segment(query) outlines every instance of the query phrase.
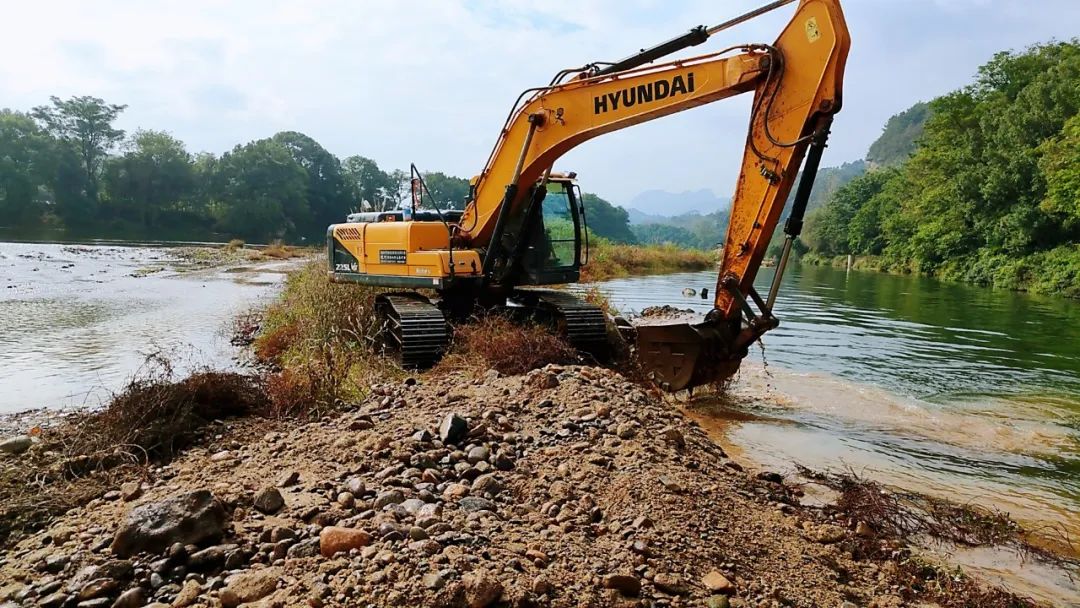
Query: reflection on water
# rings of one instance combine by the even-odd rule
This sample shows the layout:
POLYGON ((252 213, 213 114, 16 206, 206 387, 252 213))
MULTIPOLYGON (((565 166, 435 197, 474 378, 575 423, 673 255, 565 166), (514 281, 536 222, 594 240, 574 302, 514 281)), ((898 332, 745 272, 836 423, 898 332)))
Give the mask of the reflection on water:
MULTIPOLYGON (((776 308, 782 326, 765 336, 763 354, 753 349, 730 392, 719 403, 695 403, 696 418, 720 433, 737 453, 776 469, 791 470, 794 462, 820 469, 852 469, 893 485, 996 506, 1036 525, 1051 525, 1080 539, 1080 308, 1076 302, 909 277, 815 267, 793 267, 785 277, 776 308)), ((652 305, 671 304, 705 313, 712 303, 682 294, 684 287, 714 289, 715 272, 618 279, 600 285, 619 309, 631 313, 652 305)), ((764 293, 773 274, 764 269, 757 288, 764 293)))
POLYGON ((204 365, 225 369, 235 366, 236 351, 229 343, 228 327, 233 317, 273 291, 283 276, 272 267, 258 266, 231 273, 225 269, 177 272, 172 269, 176 262, 167 248, 11 243, 0 242, 0 413, 42 406, 92 405, 123 384, 142 364, 147 354, 161 351, 180 366, 178 371, 204 365))

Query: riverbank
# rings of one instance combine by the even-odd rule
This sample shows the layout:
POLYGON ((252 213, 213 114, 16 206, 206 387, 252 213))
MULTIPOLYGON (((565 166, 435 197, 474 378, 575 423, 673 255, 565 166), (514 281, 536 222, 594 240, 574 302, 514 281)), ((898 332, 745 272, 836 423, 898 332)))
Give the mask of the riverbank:
MULTIPOLYGON (((899 264, 880 256, 851 255, 851 268, 855 270, 869 270, 899 274, 918 274, 947 281, 968 283, 980 286, 1080 299, 1080 245, 1058 247, 1050 251, 1024 256, 992 255, 970 258, 963 258, 939 264, 933 272, 922 272, 910 265, 899 264)), ((811 251, 799 257, 799 262, 808 265, 848 268, 849 256, 824 256, 811 251)))
MULTIPOLYGON (((655 393, 610 369, 535 361, 531 372, 499 373, 500 356, 545 333, 502 326, 499 341, 479 339, 455 353, 458 363, 416 376, 375 364, 363 333, 372 293, 330 285, 317 263, 291 275, 280 300, 259 327, 255 347, 268 367, 265 375, 242 382, 237 376, 139 382, 92 424, 77 418, 32 433, 24 452, 3 458, 4 475, 19 474, 24 504, 55 508, 25 531, 15 531, 0 562, 0 592, 27 604, 60 605, 73 599, 126 598, 123 607, 153 600, 180 606, 264 601, 264 605, 509 605, 834 606, 900 606, 924 601, 946 606, 1027 606, 1033 604, 973 580, 906 547, 906 538, 841 493, 825 503, 801 500, 807 482, 732 460, 699 426, 655 393), (152 402, 173 405, 141 418, 132 404, 165 394, 152 402), (229 410, 207 408, 224 403, 245 404, 229 410), (182 421, 179 427, 160 426, 161 420, 182 421)), ((969 534, 967 541, 1013 544, 1019 528, 989 512, 959 510, 969 531, 1004 533, 991 541, 969 534)), ((882 488, 853 482, 851 497, 889 496, 882 488)))
POLYGON ((615 243, 604 239, 596 239, 590 245, 588 264, 581 269, 581 282, 594 282, 625 276, 657 274, 703 270, 715 267, 717 261, 716 252, 682 248, 674 245, 631 245, 615 243))

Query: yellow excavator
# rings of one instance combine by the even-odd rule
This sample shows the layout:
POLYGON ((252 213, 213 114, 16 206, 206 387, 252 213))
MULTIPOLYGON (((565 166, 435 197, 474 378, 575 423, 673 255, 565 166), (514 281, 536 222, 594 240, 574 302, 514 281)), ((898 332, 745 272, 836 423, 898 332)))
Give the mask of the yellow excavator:
POLYGON ((799 0, 794 15, 773 44, 742 44, 712 53, 655 64, 658 59, 702 43, 723 30, 795 1, 779 0, 710 28, 704 26, 613 63, 598 62, 558 72, 549 85, 524 90, 517 100, 481 173, 470 181, 470 193, 463 211, 452 211, 435 202, 414 165, 411 200, 401 209, 350 214, 348 222, 329 226, 327 240, 331 280, 405 289, 378 297, 377 308, 384 317, 384 337, 406 367, 425 367, 440 359, 450 340, 448 319, 465 318, 477 308, 500 307, 549 322, 580 350, 600 354, 606 345, 604 312, 563 290, 535 288, 576 282, 589 254, 587 221, 575 173, 554 173, 553 164, 570 149, 594 137, 747 92, 754 94, 746 145, 721 256, 713 310, 703 319, 634 327, 638 360, 660 386, 673 391, 722 380, 734 374, 752 342, 779 324, 772 309, 793 241, 801 231, 803 216, 833 117, 841 108, 842 79, 850 41, 839 0, 799 0), (786 240, 768 295, 762 299, 753 283, 805 157, 806 162, 785 226, 786 240))

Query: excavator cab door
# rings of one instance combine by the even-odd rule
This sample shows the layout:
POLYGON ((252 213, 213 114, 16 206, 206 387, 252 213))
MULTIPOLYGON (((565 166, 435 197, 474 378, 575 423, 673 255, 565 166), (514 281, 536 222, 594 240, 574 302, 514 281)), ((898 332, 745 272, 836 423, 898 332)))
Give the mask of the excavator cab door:
POLYGON ((554 180, 548 182, 546 194, 540 204, 540 210, 533 217, 528 233, 529 241, 523 256, 522 262, 528 284, 557 284, 578 281, 581 262, 581 240, 583 229, 579 203, 570 184, 554 180))

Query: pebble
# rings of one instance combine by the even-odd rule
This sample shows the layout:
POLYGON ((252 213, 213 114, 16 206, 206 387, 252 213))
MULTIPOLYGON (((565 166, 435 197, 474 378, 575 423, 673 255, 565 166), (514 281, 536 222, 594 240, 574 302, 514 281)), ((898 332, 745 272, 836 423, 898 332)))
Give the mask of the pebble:
POLYGON ((641 583, 639 579, 633 575, 623 574, 609 574, 603 578, 603 584, 605 588, 614 589, 624 596, 635 597, 639 595, 641 590, 641 583))
POLYGON ((689 595, 690 589, 677 575, 665 573, 661 573, 654 576, 653 583, 659 590, 672 595, 689 595))
POLYGON ((495 603, 503 594, 503 584, 486 570, 477 570, 466 574, 461 578, 464 586, 466 602, 469 608, 485 608, 495 603))
POLYGON ((735 588, 734 584, 725 576, 720 571, 712 570, 702 578, 702 583, 710 592, 715 593, 729 594, 734 592, 735 588))
POLYGON ((285 504, 284 498, 276 487, 265 487, 256 495, 253 501, 253 507, 260 512, 269 515, 275 514, 283 508, 285 504))
POLYGON ((276 569, 269 569, 248 571, 230 577, 225 587, 218 595, 223 608, 235 608, 240 605, 256 601, 274 592, 276 588, 279 576, 276 569))
POLYGON ((371 544, 373 540, 373 536, 365 530, 333 526, 322 528, 319 537, 320 552, 325 557, 329 557, 338 553, 361 548, 371 544))
POLYGON ((496 504, 487 499, 473 496, 467 496, 459 500, 458 504, 463 510, 471 512, 482 511, 490 511, 494 512, 496 509, 496 504))
POLYGON ((457 443, 467 435, 469 427, 467 420, 459 414, 455 413, 450 413, 445 417, 440 426, 439 431, 439 437, 443 443, 457 443))
POLYGON ((28 450, 32 445, 33 442, 30 436, 21 435, 23 436, 16 436, 0 441, 0 452, 3 452, 13 454, 20 454, 28 450))

